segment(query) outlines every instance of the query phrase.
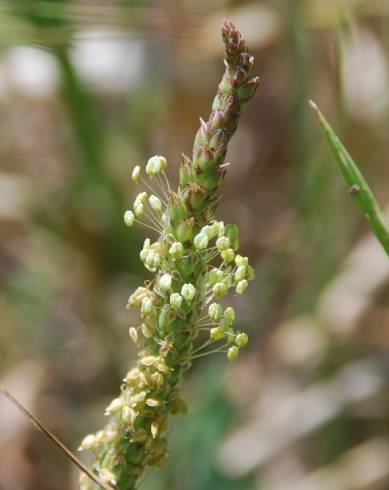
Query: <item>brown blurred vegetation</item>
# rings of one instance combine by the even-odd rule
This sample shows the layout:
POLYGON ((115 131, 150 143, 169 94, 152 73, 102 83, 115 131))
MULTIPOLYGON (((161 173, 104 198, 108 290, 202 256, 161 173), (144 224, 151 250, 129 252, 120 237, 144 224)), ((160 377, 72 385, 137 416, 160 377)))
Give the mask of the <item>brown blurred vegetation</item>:
MULTIPOLYGON (((199 116, 207 116, 222 67, 221 19, 227 15, 238 25, 254 52, 262 86, 245 113, 228 154, 229 167, 219 211, 220 218, 240 225, 242 250, 255 264, 257 278, 245 298, 234 301, 241 327, 250 333, 250 346, 235 366, 227 366, 225 359, 211 358, 197 362, 184 387, 191 414, 177 421, 171 437, 172 463, 167 470, 149 475, 141 488, 193 490, 383 490, 389 488, 389 354, 388 262, 347 193, 307 104, 310 97, 317 101, 355 157, 383 205, 388 205, 389 159, 389 6, 387 0, 167 1, 122 1, 8 0, 0 3, 0 381, 74 451, 81 437, 101 426, 104 406, 112 397, 136 354, 126 334, 134 319, 124 307, 130 291, 147 277, 137 256, 144 234, 140 228, 125 229, 121 217, 135 192, 129 177, 130 166, 158 153, 168 157, 171 179, 175 181, 181 151, 189 153, 199 116)), ((0 490, 59 490, 76 488, 77 472, 6 400, 0 400, 0 490)))

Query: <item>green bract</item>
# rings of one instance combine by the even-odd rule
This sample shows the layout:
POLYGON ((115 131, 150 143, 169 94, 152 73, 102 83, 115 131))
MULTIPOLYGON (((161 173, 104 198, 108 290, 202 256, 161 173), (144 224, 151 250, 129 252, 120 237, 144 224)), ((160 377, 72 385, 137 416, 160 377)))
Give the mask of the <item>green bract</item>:
MULTIPOLYGON (((235 254, 239 246, 238 229, 236 225, 226 225, 215 218, 218 189, 223 180, 226 169, 224 163, 228 142, 236 130, 241 110, 254 93, 259 79, 251 76, 253 60, 240 34, 228 20, 222 26, 226 69, 218 90, 208 121, 202 121, 195 138, 192 158, 183 155, 180 167, 179 189, 172 191, 165 172, 167 161, 161 156, 150 157, 146 165, 145 174, 152 180, 146 184, 152 193, 141 192, 135 199, 133 210, 125 212, 124 221, 130 227, 136 219, 157 233, 154 242, 146 238, 139 258, 154 276, 133 292, 128 301, 128 307, 141 309, 139 325, 130 327, 129 336, 140 348, 136 365, 125 375, 120 393, 107 408, 108 422, 102 430, 83 439, 79 449, 94 451, 94 470, 101 480, 118 490, 134 490, 146 467, 163 468, 169 461, 167 439, 169 414, 186 414, 186 405, 181 398, 179 384, 183 374, 197 357, 215 353, 223 353, 231 360, 237 360, 240 348, 247 344, 247 334, 234 332, 235 311, 229 305, 225 309, 213 300, 226 296, 230 289, 241 295, 247 287, 249 279, 254 276, 246 258, 235 254)), ((97 490, 97 486, 83 475, 80 480, 81 490, 97 490)), ((133 182, 143 181, 141 168, 137 165, 132 172, 133 182)))

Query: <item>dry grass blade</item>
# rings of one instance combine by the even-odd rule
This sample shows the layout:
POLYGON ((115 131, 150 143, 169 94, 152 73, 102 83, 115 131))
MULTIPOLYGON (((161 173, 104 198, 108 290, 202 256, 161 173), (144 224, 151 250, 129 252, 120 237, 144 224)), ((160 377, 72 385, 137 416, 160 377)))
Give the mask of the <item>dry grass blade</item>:
POLYGON ((76 458, 71 451, 64 446, 55 435, 51 433, 48 429, 44 427, 42 423, 33 415, 15 398, 4 388, 0 386, 0 393, 12 403, 30 422, 54 444, 62 453, 86 475, 104 490, 113 490, 112 487, 105 484, 76 458))

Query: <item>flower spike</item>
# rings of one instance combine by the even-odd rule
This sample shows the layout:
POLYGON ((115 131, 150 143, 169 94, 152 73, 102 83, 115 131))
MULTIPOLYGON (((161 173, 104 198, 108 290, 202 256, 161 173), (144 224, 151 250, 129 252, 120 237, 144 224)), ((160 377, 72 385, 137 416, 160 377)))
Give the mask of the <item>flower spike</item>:
MULTIPOLYGON (((227 168, 225 157, 229 141, 236 130, 242 109, 253 96, 258 85, 258 78, 251 76, 254 60, 239 32, 230 21, 224 20, 222 27, 222 36, 225 47, 225 70, 212 106, 212 111, 207 121, 200 119, 200 127, 195 137, 192 159, 183 156, 180 166, 178 191, 173 193, 165 173, 167 162, 164 157, 157 155, 149 159, 143 172, 138 164, 130 174, 135 183, 142 182, 148 190, 137 195, 132 210, 125 211, 124 220, 127 226, 140 223, 159 234, 155 242, 147 238, 140 253, 140 260, 155 276, 133 292, 128 301, 128 308, 138 308, 141 319, 138 326, 130 326, 128 333, 132 341, 141 348, 137 364, 125 376, 119 395, 107 406, 108 423, 103 429, 84 438, 79 449, 92 451, 94 456, 94 473, 118 490, 134 490, 141 476, 147 468, 162 468, 170 462, 167 441, 169 414, 187 414, 187 408, 180 395, 180 380, 194 359, 215 353, 222 353, 231 361, 235 361, 248 341, 248 335, 234 330, 235 312, 231 305, 224 308, 216 301, 234 289, 238 295, 244 292, 254 275, 247 258, 237 254, 239 246, 238 227, 215 220, 215 212, 219 199, 217 192, 227 168)), ((80 481, 80 490, 98 490, 96 485, 82 477, 80 481)))

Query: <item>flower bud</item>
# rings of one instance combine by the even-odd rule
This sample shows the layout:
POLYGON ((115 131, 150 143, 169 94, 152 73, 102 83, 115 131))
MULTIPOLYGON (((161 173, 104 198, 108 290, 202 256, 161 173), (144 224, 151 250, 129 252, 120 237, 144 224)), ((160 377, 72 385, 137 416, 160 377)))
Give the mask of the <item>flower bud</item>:
POLYGON ((86 436, 85 436, 82 441, 79 447, 78 448, 79 451, 88 450, 92 449, 96 442, 96 438, 94 434, 90 434, 86 436))
POLYGON ((138 337, 138 332, 137 328, 133 327, 130 327, 129 330, 129 335, 131 339, 134 343, 137 343, 138 341, 139 335, 138 337))
POLYGON ((152 337, 154 333, 153 328, 149 325, 145 323, 142 323, 141 325, 141 329, 142 335, 146 338, 150 338, 152 337))
POLYGON ((148 297, 144 297, 141 304, 141 313, 144 315, 150 314, 153 308, 153 304, 152 300, 148 297))
POLYGON ((187 303, 191 303, 196 294, 196 290, 194 286, 190 283, 187 283, 182 286, 181 293, 182 297, 186 300, 187 303))
POLYGON ((227 248, 227 249, 222 251, 220 255, 224 262, 229 263, 233 261, 235 256, 235 254, 232 248, 227 248))
POLYGON ((192 261, 190 257, 186 257, 184 256, 177 262, 176 266, 179 273, 184 279, 189 277, 193 272, 193 265, 192 261))
POLYGON ((232 287, 232 284, 233 282, 231 274, 225 274, 222 281, 223 283, 227 288, 228 289, 232 287))
POLYGON ((179 258, 183 255, 184 249, 184 247, 182 243, 180 242, 175 242, 170 246, 169 251, 169 255, 175 260, 179 258))
POLYGON ((220 221, 221 222, 217 222, 217 232, 219 237, 225 236, 224 235, 225 229, 224 222, 220 221))
POLYGON ((160 278, 158 282, 160 290, 165 291, 165 292, 170 290, 171 289, 172 281, 172 277, 170 274, 166 273, 160 277, 160 278))
POLYGON ((146 203, 147 199, 147 193, 145 192, 140 192, 136 197, 134 203, 140 203, 144 205, 146 203))
POLYGON ((225 334, 224 330, 220 328, 212 328, 210 331, 210 338, 215 341, 220 340, 223 338, 224 338, 225 334))
POLYGON ((239 294, 243 294, 243 292, 247 289, 248 285, 248 281, 246 279, 242 279, 244 280, 239 281, 236 287, 236 293, 239 294))
POLYGON ((156 439, 159 433, 159 428, 160 430, 159 424, 157 422, 153 421, 150 428, 151 434, 153 439, 156 439))
POLYGON ((153 398, 149 398, 147 399, 146 400, 146 405, 153 408, 155 407, 159 407, 161 405, 161 401, 153 398))
POLYGON ((230 306, 226 308, 223 315, 226 320, 231 324, 235 319, 235 313, 234 309, 230 306))
POLYGON ((146 267, 151 271, 154 272, 159 267, 161 260, 160 256, 158 253, 150 251, 147 256, 145 262, 146 267))
POLYGON ((237 267, 242 266, 248 266, 248 258, 246 257, 242 257, 242 256, 238 254, 235 258, 235 263, 237 267))
POLYGON ((158 175, 162 170, 166 169, 167 165, 167 161, 166 160, 163 156, 155 155, 149 159, 146 165, 146 173, 151 177, 158 175))
POLYGON ((250 100, 255 93, 256 90, 259 84, 259 77, 255 77, 250 79, 241 86, 238 90, 238 94, 240 101, 244 103, 250 100))
POLYGON ((158 363, 156 367, 158 371, 164 374, 170 374, 170 373, 172 370, 172 368, 171 368, 165 364, 165 360, 162 358, 160 358, 160 362, 158 363))
POLYGON ((234 278, 236 282, 238 282, 244 279, 245 279, 246 275, 247 267, 243 265, 242 265, 238 267, 234 275, 234 278))
POLYGON ((248 265, 247 270, 247 278, 250 282, 251 281, 255 279, 255 272, 252 266, 250 265, 248 265))
POLYGON ((134 202, 134 212, 136 217, 138 217, 142 215, 144 210, 144 205, 142 203, 138 202, 134 202))
POLYGON ((170 305, 175 309, 180 309, 181 307, 183 298, 182 297, 179 293, 172 293, 170 296, 170 305))
POLYGON ((237 346, 241 348, 246 346, 248 342, 248 336, 246 333, 242 332, 240 333, 238 333, 235 339, 235 342, 237 346))
POLYGON ((168 304, 164 304, 161 308, 158 317, 158 327, 162 330, 166 327, 167 323, 169 320, 169 312, 170 308, 168 304))
POLYGON ((231 327, 232 323, 233 322, 224 317, 220 319, 219 328, 225 331, 226 331, 231 327))
POLYGON ((211 320, 212 320, 215 322, 219 321, 221 318, 223 314, 223 310, 220 304, 214 303, 213 303, 209 306, 208 310, 208 314, 211 320))
POLYGON ((117 398, 113 399, 109 406, 106 409, 105 413, 106 415, 115 413, 119 411, 122 408, 123 404, 123 399, 121 398, 117 398))
POLYGON ((127 374, 123 380, 128 386, 130 386, 134 385, 138 382, 140 373, 138 368, 132 368, 127 374))
POLYGON ((191 239, 193 235, 195 225, 195 221, 192 216, 192 218, 183 219, 183 220, 179 222, 175 229, 175 235, 179 241, 184 243, 185 242, 191 239))
POLYGON ((125 405, 122 410, 122 418, 124 422, 130 423, 131 427, 135 423, 137 416, 137 414, 135 410, 127 405, 125 405))
POLYGON ((216 298, 220 298, 224 296, 227 292, 228 289, 225 284, 221 282, 217 282, 213 287, 213 296, 216 298))
POLYGON ((224 275, 222 270, 215 268, 213 268, 208 274, 207 279, 211 285, 216 284, 214 283, 222 281, 224 275))
POLYGON ((139 165, 137 165, 133 168, 131 176, 132 180, 136 183, 138 183, 140 177, 141 169, 139 165))
POLYGON ((157 196, 153 195, 152 194, 149 198, 149 203, 151 208, 155 211, 160 212, 162 209, 162 205, 161 201, 157 196))
POLYGON ((149 253, 148 250, 141 250, 141 253, 140 251, 139 256, 142 262, 145 263, 146 260, 149 253))
POLYGON ((135 216, 133 212, 129 210, 127 210, 124 214, 124 221, 127 226, 130 227, 133 225, 135 218, 135 216))
POLYGON ((170 223, 170 219, 168 213, 164 213, 166 212, 162 213, 161 217, 161 221, 164 226, 168 226, 170 223))
POLYGON ((207 248, 208 244, 208 238, 206 234, 204 233, 200 233, 196 235, 194 239, 194 247, 198 250, 203 250, 207 248))
POLYGON ((157 388, 161 388, 162 387, 164 383, 164 378, 163 376, 159 371, 155 372, 151 375, 151 381, 155 384, 157 388))
POLYGON ((151 355, 143 357, 138 362, 144 366, 149 367, 154 365, 159 362, 159 358, 158 356, 151 355))
POLYGON ((221 237, 219 237, 216 241, 216 246, 219 252, 220 252, 229 248, 230 246, 230 241, 227 237, 223 236, 221 237))
POLYGON ((231 246, 234 251, 237 251, 239 248, 239 230, 237 225, 233 224, 228 224, 225 228, 225 236, 229 238, 231 246))
POLYGON ((237 359, 239 355, 239 349, 237 346, 233 346, 228 349, 227 356, 228 360, 232 362, 237 360, 237 359))
POLYGON ((200 233, 201 233, 205 234, 208 238, 209 239, 213 238, 211 236, 210 238, 211 227, 210 225, 206 225, 201 228, 200 233))
POLYGON ((208 237, 210 240, 218 235, 218 222, 216 221, 214 221, 210 224, 212 225, 208 225, 208 229, 207 231, 208 237))
POLYGON ((128 300, 128 306, 131 307, 139 306, 141 302, 144 297, 150 294, 150 292, 147 288, 143 287, 138 287, 130 296, 128 300))

